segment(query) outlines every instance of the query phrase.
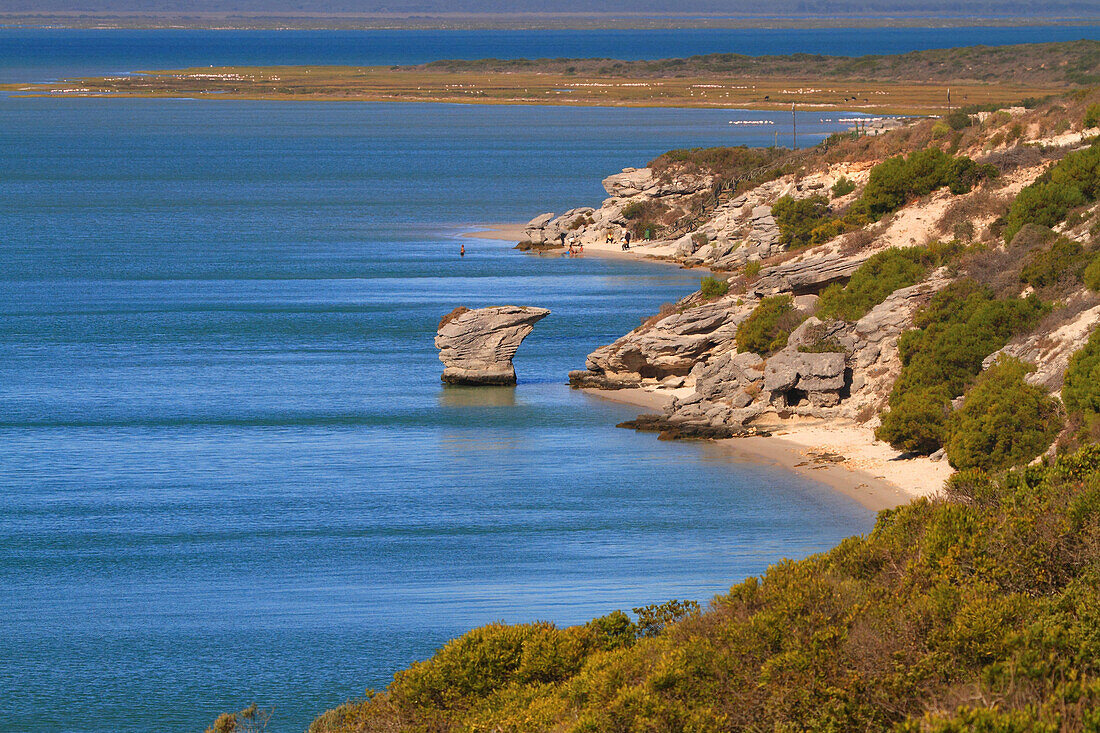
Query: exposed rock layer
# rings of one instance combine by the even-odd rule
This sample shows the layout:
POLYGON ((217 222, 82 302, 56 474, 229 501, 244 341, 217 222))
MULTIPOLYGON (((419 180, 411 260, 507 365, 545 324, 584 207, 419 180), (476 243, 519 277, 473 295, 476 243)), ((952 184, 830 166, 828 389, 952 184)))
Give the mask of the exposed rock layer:
POLYGON ((459 308, 443 318, 438 329, 434 344, 440 351, 439 357, 445 366, 442 381, 452 384, 475 385, 510 385, 516 383, 516 374, 512 362, 513 356, 524 339, 532 330, 535 323, 551 313, 548 309, 533 307, 507 306, 495 306, 473 310, 459 308))

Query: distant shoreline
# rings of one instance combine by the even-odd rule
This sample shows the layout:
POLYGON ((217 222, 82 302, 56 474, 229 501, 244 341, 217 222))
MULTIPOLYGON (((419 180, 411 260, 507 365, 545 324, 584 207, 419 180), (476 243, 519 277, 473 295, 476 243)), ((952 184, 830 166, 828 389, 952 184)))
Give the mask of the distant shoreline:
POLYGON ((1087 25, 1100 24, 1100 15, 1039 18, 1031 16, 979 17, 955 17, 900 15, 891 17, 846 15, 824 17, 802 16, 756 17, 736 17, 699 14, 618 13, 525 13, 503 14, 443 13, 402 14, 302 13, 101 12, 27 12, 0 12, 0 28, 94 30, 526 30, 617 30, 760 29, 1030 27, 1087 25))

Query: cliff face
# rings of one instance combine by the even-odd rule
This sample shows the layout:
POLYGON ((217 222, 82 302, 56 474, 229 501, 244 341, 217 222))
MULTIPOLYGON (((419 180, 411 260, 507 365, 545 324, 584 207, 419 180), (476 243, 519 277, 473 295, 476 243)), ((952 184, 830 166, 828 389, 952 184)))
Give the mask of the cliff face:
POLYGON ((510 306, 494 306, 473 310, 460 307, 443 318, 438 328, 435 345, 440 351, 439 358, 446 365, 441 379, 447 383, 461 385, 515 385, 516 376, 512 360, 520 345, 538 321, 551 313, 545 308, 510 306))
MULTIPOLYGON (((914 315, 935 293, 963 277, 989 284, 1003 297, 1021 297, 1035 290, 1021 280, 1021 266, 1049 246, 1041 242, 1008 245, 1001 241, 999 221, 1017 194, 1068 153, 1088 147, 1087 131, 1042 137, 1042 129, 1019 109, 1000 121, 1027 130, 1016 146, 998 143, 997 117, 988 125, 972 120, 984 133, 957 154, 1000 163, 1000 175, 961 194, 942 187, 910 199, 886 216, 803 249, 790 248, 772 212, 779 200, 824 197, 838 216, 859 200, 879 159, 840 163, 817 162, 739 193, 714 196, 712 176, 655 174, 652 169, 628 169, 603 182, 610 196, 599 209, 577 209, 557 218, 547 215, 530 223, 528 235, 546 241, 564 231, 581 243, 599 243, 607 233, 634 225, 624 213, 671 211, 660 239, 639 244, 634 253, 655 255, 691 266, 706 266, 728 282, 728 293, 707 300, 700 291, 666 307, 646 324, 590 354, 583 369, 569 374, 574 386, 614 389, 639 387, 674 397, 660 418, 679 433, 696 429, 705 436, 720 428, 732 433, 780 425, 789 418, 814 418, 876 427, 902 367, 897 338, 914 327, 914 315), (890 250, 927 246, 946 241, 963 254, 929 269, 915 282, 886 293, 861 316, 851 321, 818 313, 818 297, 827 287, 840 288, 874 256, 890 250), (738 348, 737 331, 765 299, 790 295, 793 311, 802 322, 777 349, 761 355, 738 348), (702 196, 713 205, 694 220, 686 215, 702 196), (829 195, 840 179, 850 180, 850 191, 829 195)), ((985 358, 990 367, 1003 352, 1035 367, 1026 380, 1056 395, 1070 356, 1082 347, 1100 318, 1100 297, 1073 278, 1040 292, 1052 311, 1040 324, 985 358)), ((1092 207, 1053 227, 1053 234, 1081 244, 1088 252, 1096 246, 1098 208, 1092 207)))

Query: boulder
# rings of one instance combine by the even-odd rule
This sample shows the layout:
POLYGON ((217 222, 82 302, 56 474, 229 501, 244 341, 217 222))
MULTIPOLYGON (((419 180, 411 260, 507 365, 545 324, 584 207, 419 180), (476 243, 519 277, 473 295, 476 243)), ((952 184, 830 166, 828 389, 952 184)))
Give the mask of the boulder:
POLYGON ((714 176, 685 173, 676 173, 670 176, 656 177, 651 168, 626 168, 620 173, 608 177, 602 182, 605 190, 611 197, 620 199, 643 195, 651 197, 674 195, 689 195, 712 188, 714 176))
POLYGON ((508 306, 495 306, 473 310, 459 307, 443 318, 438 329, 434 344, 440 351, 439 357, 445 367, 441 380, 451 384, 478 385, 511 385, 516 383, 516 376, 512 361, 515 352, 536 323, 551 313, 547 308, 508 306))

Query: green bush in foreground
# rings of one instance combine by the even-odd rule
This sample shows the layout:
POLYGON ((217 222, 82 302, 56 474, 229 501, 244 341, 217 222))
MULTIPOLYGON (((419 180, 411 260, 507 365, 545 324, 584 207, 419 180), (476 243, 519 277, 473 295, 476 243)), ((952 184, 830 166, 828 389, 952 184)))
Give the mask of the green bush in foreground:
POLYGON ((727 280, 711 276, 701 277, 700 288, 703 298, 710 300, 720 297, 728 292, 729 288, 729 284, 727 280))
POLYGON ((1048 310, 1034 295, 1024 299, 995 300, 991 290, 971 280, 958 280, 934 296, 928 306, 918 311, 914 319, 915 329, 903 334, 897 341, 902 370, 891 392, 888 411, 883 414, 876 436, 901 451, 929 454, 943 446, 947 419, 951 409, 951 400, 960 395, 979 372, 984 358, 1001 347, 1013 336, 1031 329, 1048 310))
POLYGON ((951 465, 958 469, 980 468, 990 472, 1027 463, 1051 446, 1064 424, 1057 404, 1044 389, 1027 384, 1023 377, 1034 368, 1014 359, 1004 357, 980 376, 967 394, 962 407, 953 413, 947 423, 945 449, 951 465))
POLYGON ((790 334, 807 316, 794 309, 792 296, 787 295, 778 295, 762 299, 750 315, 739 325, 735 337, 738 351, 756 353, 762 356, 767 356, 785 347, 790 334))
POLYGON ((716 598, 707 611, 668 625, 656 636, 602 645, 595 623, 561 630, 548 625, 490 626, 452 642, 430 659, 396 675, 387 692, 331 710, 312 722, 310 733, 351 733, 355 731, 687 731, 696 733, 734 731, 1088 731, 1100 726, 1100 499, 1100 449, 1089 447, 1046 466, 1033 466, 997 478, 979 470, 964 471, 949 481, 947 499, 919 501, 882 513, 868 536, 848 538, 829 552, 800 561, 783 561, 716 598))
POLYGON ((874 255, 859 267, 846 285, 832 284, 822 291, 818 305, 817 313, 819 318, 834 318, 849 321, 856 321, 898 289, 910 286, 920 281, 928 272, 928 250, 920 246, 902 249, 892 248, 874 255))
POLYGON ((1100 415, 1100 327, 1092 332, 1087 344, 1072 356, 1066 371, 1062 394, 1063 401, 1068 411, 1073 414, 1080 414, 1090 421, 1096 420, 1100 415))

